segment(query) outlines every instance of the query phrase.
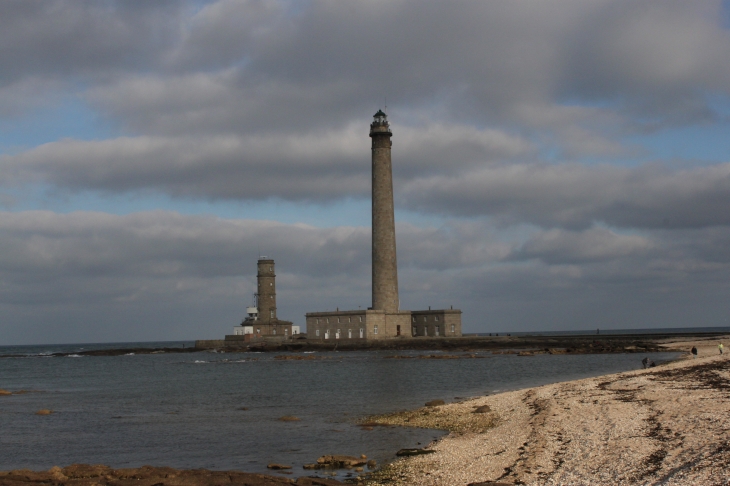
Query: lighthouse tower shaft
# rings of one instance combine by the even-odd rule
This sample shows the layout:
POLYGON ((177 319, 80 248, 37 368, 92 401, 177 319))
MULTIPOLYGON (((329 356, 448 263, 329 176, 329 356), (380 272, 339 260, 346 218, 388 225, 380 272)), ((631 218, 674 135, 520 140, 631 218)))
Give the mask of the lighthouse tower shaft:
POLYGON ((372 140, 372 310, 383 310, 387 313, 393 313, 399 310, 395 228, 391 155, 391 133, 387 116, 381 111, 377 112, 371 125, 370 136, 372 140))

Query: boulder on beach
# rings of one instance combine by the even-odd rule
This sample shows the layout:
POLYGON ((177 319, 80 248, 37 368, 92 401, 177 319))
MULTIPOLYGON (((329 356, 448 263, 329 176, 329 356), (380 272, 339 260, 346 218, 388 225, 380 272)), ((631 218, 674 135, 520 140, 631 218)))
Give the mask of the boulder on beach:
POLYGON ((434 407, 442 405, 445 405, 445 401, 443 400, 438 399, 436 400, 432 400, 426 403, 425 402, 425 406, 430 407, 434 407))
POLYGON ((490 406, 488 405, 482 405, 484 406, 479 406, 475 408, 472 412, 473 413, 488 413, 492 411, 490 406))
POLYGON ((279 464, 275 463, 271 463, 267 465, 268 470, 269 469, 276 470, 284 470, 291 469, 292 467, 288 465, 279 464))
POLYGON ((412 456, 428 454, 435 453, 435 450, 431 450, 415 448, 408 448, 404 449, 400 449, 395 455, 401 457, 408 456, 412 456))
POLYGON ((53 411, 49 409, 43 409, 39 410, 34 414, 39 415, 49 415, 53 413, 53 411))
POLYGON ((332 468, 353 467, 362 466, 366 464, 365 459, 359 458, 354 456, 340 455, 326 455, 320 457, 317 461, 318 464, 323 466, 332 468))

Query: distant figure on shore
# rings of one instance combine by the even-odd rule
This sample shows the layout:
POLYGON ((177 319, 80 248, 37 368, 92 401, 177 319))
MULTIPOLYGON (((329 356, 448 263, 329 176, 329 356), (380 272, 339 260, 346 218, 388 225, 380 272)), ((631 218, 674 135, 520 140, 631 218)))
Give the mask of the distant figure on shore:
POLYGON ((649 358, 647 357, 645 357, 642 361, 643 368, 646 369, 648 366, 649 362, 649 358))
POLYGON ((722 343, 719 343, 718 347, 719 351, 719 352, 722 356, 724 348, 724 347, 722 343))
POLYGON ((694 345, 691 350, 692 356, 693 354, 693 359, 697 357, 698 353, 698 351, 696 347, 694 345))

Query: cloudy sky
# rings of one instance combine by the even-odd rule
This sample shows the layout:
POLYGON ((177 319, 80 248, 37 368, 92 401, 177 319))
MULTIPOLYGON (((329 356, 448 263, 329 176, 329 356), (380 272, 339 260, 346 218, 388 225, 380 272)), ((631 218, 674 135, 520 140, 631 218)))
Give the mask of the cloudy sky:
POLYGON ((103 1, 9 0, 0 5, 0 344, 169 340, 223 337, 241 319, 254 291, 257 255, 276 258, 279 315, 303 326, 305 312, 370 306, 370 157, 368 127, 374 113, 386 104, 393 131, 393 156, 401 304, 406 309, 461 307, 465 332, 728 326, 730 317, 730 3, 721 1, 619 0, 502 1, 338 0, 103 1))

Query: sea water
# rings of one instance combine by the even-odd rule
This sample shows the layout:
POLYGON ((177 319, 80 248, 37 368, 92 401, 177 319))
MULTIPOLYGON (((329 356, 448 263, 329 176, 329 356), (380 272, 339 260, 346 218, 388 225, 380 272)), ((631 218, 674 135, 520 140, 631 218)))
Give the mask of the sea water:
MULTIPOLYGON (((97 357, 48 357, 53 352, 73 353, 87 349, 157 346, 179 347, 193 343, 132 343, 108 345, 21 346, 0 348, 0 355, 18 355, 22 357, 0 358, 0 389, 28 392, 0 397, 0 470, 26 468, 38 470, 75 463, 104 464, 119 468, 146 465, 267 472, 266 465, 272 462, 294 465, 293 476, 313 473, 300 467, 325 454, 365 455, 382 463, 393 459, 398 449, 424 446, 443 435, 442 431, 378 426, 369 431, 356 424, 367 415, 416 408, 433 399, 455 401, 468 397, 641 368, 641 354, 515 356, 476 352, 482 358, 446 359, 418 359, 419 355, 440 354, 432 351, 364 352, 325 352, 298 355, 319 358, 310 360, 282 360, 275 357, 290 353, 220 353, 150 354, 97 357), (41 409, 52 409, 54 414, 42 416, 34 413, 41 409), (296 416, 299 421, 279 421, 282 416, 296 416), (393 355, 413 357, 409 359, 392 359, 393 355)), ((675 358, 677 353, 655 353, 650 355, 655 362, 675 358)))

